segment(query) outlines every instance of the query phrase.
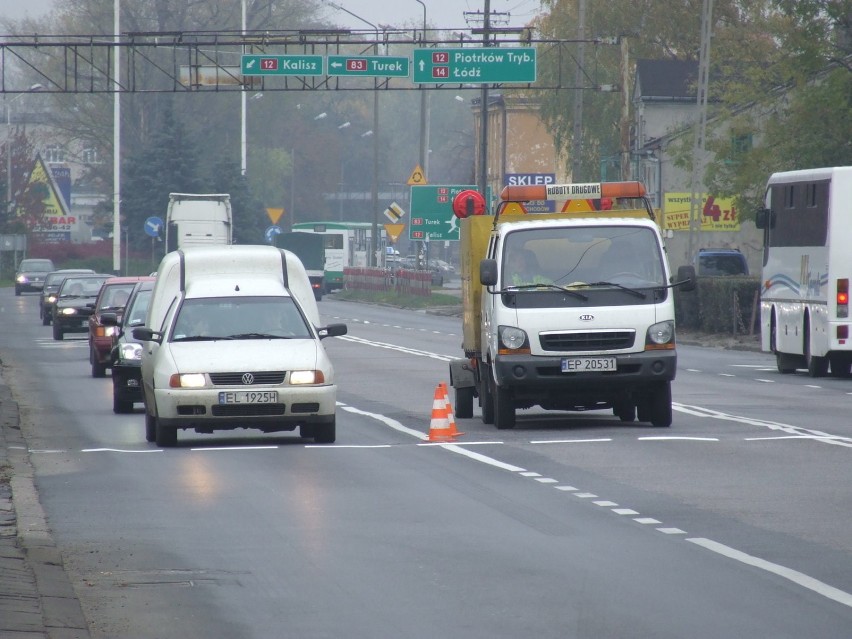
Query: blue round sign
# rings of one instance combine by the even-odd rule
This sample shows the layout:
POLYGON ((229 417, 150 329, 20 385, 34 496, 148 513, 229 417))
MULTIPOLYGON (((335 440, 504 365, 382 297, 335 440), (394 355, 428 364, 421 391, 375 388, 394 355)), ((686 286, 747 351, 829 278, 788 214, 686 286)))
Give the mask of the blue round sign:
POLYGON ((146 234, 152 237, 159 237, 161 231, 164 226, 164 223, 162 219, 158 217, 154 216, 147 218, 144 224, 144 230, 146 234))
POLYGON ((267 228, 264 234, 266 241, 271 244, 273 243, 274 237, 282 233, 282 229, 277 225, 272 225, 267 228))

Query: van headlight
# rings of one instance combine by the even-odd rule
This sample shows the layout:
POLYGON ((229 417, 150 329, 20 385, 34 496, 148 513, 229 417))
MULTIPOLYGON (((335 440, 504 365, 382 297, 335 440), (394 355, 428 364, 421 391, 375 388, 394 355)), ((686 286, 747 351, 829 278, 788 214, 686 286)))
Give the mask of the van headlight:
POLYGON ((499 339, 498 350, 499 354, 513 354, 530 353, 530 348, 526 332, 519 328, 511 326, 500 326, 498 330, 499 339))
POLYGON ((321 384, 325 381, 323 372, 319 370, 298 370, 290 372, 289 384, 294 385, 298 385, 321 384))
POLYGON ((675 346, 675 329, 673 320, 668 320, 654 324, 648 328, 646 336, 646 349, 673 349, 675 346))
POLYGON ((196 373, 194 374, 174 374, 170 376, 169 385, 172 388, 202 388, 206 386, 205 374, 196 373))

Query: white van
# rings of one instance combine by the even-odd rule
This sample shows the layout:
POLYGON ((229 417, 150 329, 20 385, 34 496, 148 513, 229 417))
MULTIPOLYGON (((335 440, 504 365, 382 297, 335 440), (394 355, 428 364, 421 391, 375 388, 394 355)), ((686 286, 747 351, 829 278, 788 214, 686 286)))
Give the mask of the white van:
POLYGON ((133 330, 133 336, 143 342, 141 371, 146 423, 146 439, 160 446, 175 446, 179 428, 208 434, 221 429, 254 428, 265 432, 292 431, 298 427, 301 436, 312 438, 319 443, 334 443, 336 436, 336 389, 333 367, 320 341, 324 337, 344 335, 348 328, 342 323, 319 328, 319 314, 309 279, 301 262, 293 253, 270 246, 232 246, 196 247, 167 254, 160 263, 144 327, 133 330))

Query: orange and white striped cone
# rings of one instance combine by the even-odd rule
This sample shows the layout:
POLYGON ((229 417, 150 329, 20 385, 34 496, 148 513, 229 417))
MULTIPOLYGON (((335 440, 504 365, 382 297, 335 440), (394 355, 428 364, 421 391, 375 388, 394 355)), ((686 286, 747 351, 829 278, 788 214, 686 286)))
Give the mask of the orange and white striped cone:
POLYGON ((454 438, 464 434, 464 433, 458 431, 454 415, 454 411, 450 401, 447 384, 442 382, 439 385, 442 389, 443 394, 445 401, 448 423, 449 421, 450 436, 454 438))
POLYGON ((428 440, 431 442, 447 442, 452 441, 452 435, 450 431, 450 424, 447 415, 446 401, 441 387, 439 384, 435 390, 432 409, 429 436, 428 440))

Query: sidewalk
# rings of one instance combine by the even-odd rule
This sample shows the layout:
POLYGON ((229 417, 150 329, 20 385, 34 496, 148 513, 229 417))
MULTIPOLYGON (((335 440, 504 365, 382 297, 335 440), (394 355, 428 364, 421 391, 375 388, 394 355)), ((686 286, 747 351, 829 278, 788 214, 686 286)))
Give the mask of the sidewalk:
POLYGON ((88 639, 90 634, 79 602, 64 569, 61 556, 54 544, 38 500, 33 481, 33 471, 20 427, 18 405, 12 398, 10 390, 0 377, 0 639, 11 639, 44 637, 51 639, 88 639))

